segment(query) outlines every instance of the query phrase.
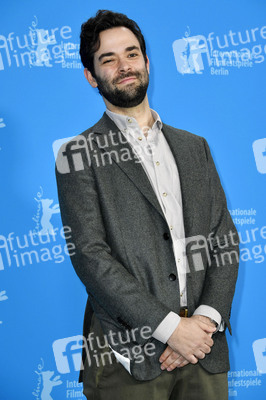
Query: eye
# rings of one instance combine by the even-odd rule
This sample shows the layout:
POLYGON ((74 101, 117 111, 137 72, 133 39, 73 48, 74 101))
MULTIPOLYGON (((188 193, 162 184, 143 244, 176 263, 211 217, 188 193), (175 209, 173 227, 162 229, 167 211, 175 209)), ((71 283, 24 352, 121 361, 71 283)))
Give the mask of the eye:
POLYGON ((114 60, 109 59, 104 61, 103 60, 103 64, 104 64, 108 63, 114 60))
POLYGON ((135 53, 130 53, 129 56, 131 58, 135 57, 139 54, 135 53))

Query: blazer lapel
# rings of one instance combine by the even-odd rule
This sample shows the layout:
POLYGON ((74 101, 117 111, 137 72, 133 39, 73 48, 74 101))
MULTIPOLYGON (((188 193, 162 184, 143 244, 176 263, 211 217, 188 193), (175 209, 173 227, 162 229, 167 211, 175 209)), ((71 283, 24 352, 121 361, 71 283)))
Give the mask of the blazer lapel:
POLYGON ((94 133, 94 138, 93 140, 99 148, 102 153, 109 153, 109 155, 112 159, 123 171, 134 184, 142 193, 161 215, 165 219, 163 212, 149 180, 144 170, 133 151, 131 145, 126 140, 122 133, 111 119, 104 113, 100 121, 89 130, 94 133), (123 159, 121 156, 123 153, 123 159), (112 137, 110 134, 111 131, 112 137))
MULTIPOLYGON (((128 177, 162 216, 165 219, 164 215, 161 208, 150 182, 143 168, 136 158, 129 143, 125 139, 122 133, 111 119, 104 113, 102 117, 90 130, 94 135, 94 141, 102 153, 107 152, 115 163, 119 166, 128 177), (116 154, 120 155, 125 152, 129 155, 122 161, 117 159, 116 154), (110 133, 111 131, 113 140, 110 139, 110 133), (103 136, 108 136, 105 140, 103 136), (101 146, 103 143, 108 145, 101 146), (99 139, 96 138, 100 135, 99 139)), ((181 189, 183 209, 184 223, 186 237, 189 237, 193 227, 194 201, 195 196, 191 196, 192 174, 191 168, 194 160, 189 158, 189 153, 186 142, 183 135, 178 134, 178 132, 168 125, 163 124, 163 132, 175 159, 179 173, 181 189)))

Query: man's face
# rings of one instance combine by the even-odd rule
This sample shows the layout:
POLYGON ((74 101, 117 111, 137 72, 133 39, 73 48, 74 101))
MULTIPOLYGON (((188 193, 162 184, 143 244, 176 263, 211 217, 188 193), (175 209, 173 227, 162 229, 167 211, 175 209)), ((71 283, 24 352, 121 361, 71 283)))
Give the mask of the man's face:
POLYGON ((148 59, 145 61, 138 41, 135 35, 128 29, 124 27, 119 27, 106 30, 100 33, 100 47, 94 55, 95 83, 94 87, 98 87, 101 94, 106 100, 115 106, 123 108, 127 108, 134 107, 141 103, 144 99, 146 94, 149 82, 149 63, 148 59))

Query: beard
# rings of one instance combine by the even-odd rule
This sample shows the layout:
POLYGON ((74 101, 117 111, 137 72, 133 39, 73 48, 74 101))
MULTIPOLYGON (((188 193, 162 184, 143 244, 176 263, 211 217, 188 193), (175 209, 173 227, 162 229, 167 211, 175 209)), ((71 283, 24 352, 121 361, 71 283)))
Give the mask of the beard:
POLYGON ((117 78, 110 82, 106 79, 103 79, 95 75, 95 78, 98 85, 98 89, 100 94, 109 101, 112 105, 123 108, 129 108, 134 107, 138 105, 144 100, 147 90, 149 83, 149 76, 146 66, 143 71, 127 72, 129 73, 122 74, 117 78), (131 83, 127 84, 121 89, 116 86, 118 82, 126 78, 133 76, 138 79, 131 83))

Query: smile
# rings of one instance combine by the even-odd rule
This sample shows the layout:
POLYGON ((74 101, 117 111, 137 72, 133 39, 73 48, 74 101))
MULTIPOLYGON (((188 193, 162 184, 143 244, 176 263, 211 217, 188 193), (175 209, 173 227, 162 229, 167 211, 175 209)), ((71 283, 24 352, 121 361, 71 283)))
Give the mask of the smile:
POLYGON ((132 77, 128 77, 119 82, 119 84, 123 84, 132 82, 132 81, 136 80, 136 77, 130 76, 132 77))

